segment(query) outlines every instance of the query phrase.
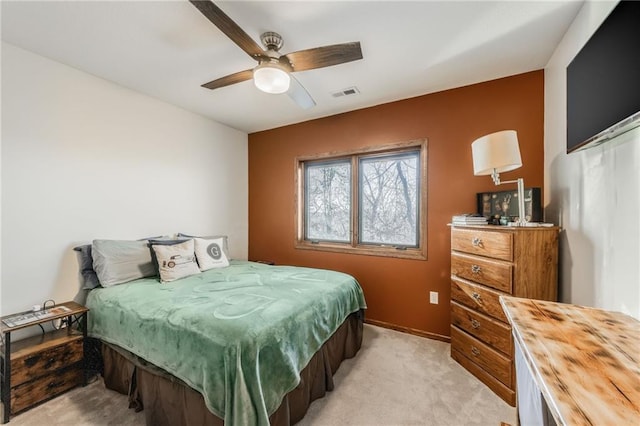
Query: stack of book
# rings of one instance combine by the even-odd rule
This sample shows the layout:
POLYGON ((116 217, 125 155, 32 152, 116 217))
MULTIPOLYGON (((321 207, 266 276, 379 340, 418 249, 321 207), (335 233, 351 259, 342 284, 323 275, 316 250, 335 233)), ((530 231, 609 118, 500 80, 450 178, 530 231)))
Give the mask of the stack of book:
POLYGON ((483 216, 475 214, 464 214, 462 215, 456 215, 452 217, 452 225, 488 225, 488 219, 483 216))

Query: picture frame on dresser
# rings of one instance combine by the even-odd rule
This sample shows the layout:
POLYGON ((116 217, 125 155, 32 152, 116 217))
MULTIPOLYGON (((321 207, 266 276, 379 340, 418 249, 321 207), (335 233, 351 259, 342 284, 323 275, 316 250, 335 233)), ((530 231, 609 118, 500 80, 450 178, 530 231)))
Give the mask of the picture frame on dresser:
MULTIPOLYGON (((506 218, 509 222, 518 217, 518 191, 514 189, 512 190, 488 192, 477 193, 477 213, 489 219, 489 223, 496 225, 500 224, 500 218, 506 218)), ((524 188, 525 210, 525 216, 528 222, 543 222, 541 188, 538 187, 524 188)))

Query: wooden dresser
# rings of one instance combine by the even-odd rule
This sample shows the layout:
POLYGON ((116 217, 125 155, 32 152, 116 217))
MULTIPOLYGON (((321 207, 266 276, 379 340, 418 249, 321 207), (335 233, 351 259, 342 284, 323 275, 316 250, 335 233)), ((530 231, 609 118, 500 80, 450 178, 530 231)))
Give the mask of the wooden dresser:
POLYGON ((500 304, 499 297, 505 295, 553 301, 557 300, 558 227, 457 226, 452 226, 451 234, 451 356, 510 405, 515 406, 515 380, 514 351, 511 328, 500 304))

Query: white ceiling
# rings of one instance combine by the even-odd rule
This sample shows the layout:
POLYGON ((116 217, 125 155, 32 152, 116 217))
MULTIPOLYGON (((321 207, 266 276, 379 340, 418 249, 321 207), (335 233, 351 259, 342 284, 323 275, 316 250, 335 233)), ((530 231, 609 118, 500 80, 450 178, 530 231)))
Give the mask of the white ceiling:
POLYGON ((199 87, 203 83, 234 72, 252 68, 256 63, 212 24, 186 0, 164 1, 49 1, 39 2, 2 0, 2 39, 7 42, 250 133, 384 103, 543 68, 582 5, 582 1, 570 0, 546 1, 331 1, 322 2, 228 1, 215 3, 259 43, 259 35, 266 31, 278 31, 284 38, 283 53, 332 44, 354 41, 361 41, 364 60, 294 74, 316 101, 317 106, 306 111, 300 108, 286 95, 271 95, 260 92, 248 81, 212 91, 199 87), (360 95, 335 98, 330 93, 353 86, 359 89, 360 95))

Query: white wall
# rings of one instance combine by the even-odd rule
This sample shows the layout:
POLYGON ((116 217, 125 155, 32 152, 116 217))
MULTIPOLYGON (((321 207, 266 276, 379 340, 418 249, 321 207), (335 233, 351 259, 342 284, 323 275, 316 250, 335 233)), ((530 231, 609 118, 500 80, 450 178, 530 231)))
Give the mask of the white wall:
POLYGON ((640 319, 640 127, 602 145, 582 151, 566 154, 566 67, 618 2, 587 1, 586 2, 545 68, 545 208, 546 220, 563 226, 560 255, 560 293, 561 301, 623 312, 640 319))
POLYGON ((50 298, 60 302, 73 299, 77 289, 77 262, 72 247, 96 238, 132 239, 178 232, 198 234, 228 234, 232 257, 246 259, 248 239, 248 185, 247 134, 8 44, 2 42, 2 242, 1 309, 4 314, 19 311, 50 298))

